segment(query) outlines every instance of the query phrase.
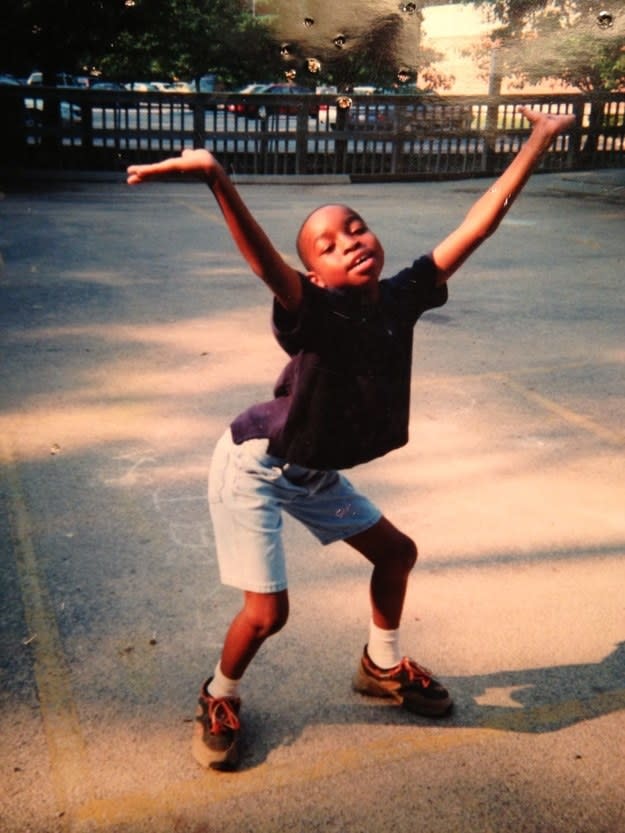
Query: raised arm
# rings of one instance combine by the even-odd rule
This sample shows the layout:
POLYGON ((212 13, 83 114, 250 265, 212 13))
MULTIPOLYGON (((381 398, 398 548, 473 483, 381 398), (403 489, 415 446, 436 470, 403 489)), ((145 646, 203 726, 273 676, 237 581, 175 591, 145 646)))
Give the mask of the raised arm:
POLYGON ((301 301, 302 291, 300 277, 296 270, 288 264, 275 248, 266 234, 254 218, 225 172, 213 155, 201 149, 183 151, 182 156, 170 158, 154 164, 130 166, 127 170, 127 182, 132 185, 173 173, 192 174, 200 177, 211 189, 234 241, 253 272, 265 282, 284 308, 293 311, 297 309, 301 301))
POLYGON ((521 107, 520 111, 531 123, 532 131, 527 141, 510 164, 494 184, 472 207, 459 227, 434 248, 431 255, 438 269, 438 281, 443 284, 462 264, 477 247, 498 228, 499 224, 522 189, 540 159, 557 135, 571 128, 574 123, 574 115, 553 115, 521 107))

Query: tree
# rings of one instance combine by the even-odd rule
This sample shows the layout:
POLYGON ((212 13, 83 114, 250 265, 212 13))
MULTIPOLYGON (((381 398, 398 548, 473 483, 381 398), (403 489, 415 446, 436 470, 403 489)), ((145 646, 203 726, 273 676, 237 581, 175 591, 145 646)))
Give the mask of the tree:
POLYGON ((109 75, 130 78, 163 76, 170 77, 198 78, 209 71, 217 73, 227 82, 245 81, 259 73, 275 75, 279 68, 279 50, 268 27, 262 19, 252 15, 246 0, 134 0, 132 14, 127 16, 125 27, 119 31, 111 48, 100 59, 100 68, 109 75))
POLYGON ((351 30, 349 36, 337 30, 333 38, 315 38, 313 33, 302 32, 297 40, 282 40, 281 53, 284 71, 302 83, 321 83, 334 85, 341 89, 347 89, 358 82, 383 86, 388 85, 397 80, 397 45, 402 29, 402 21, 399 15, 391 14, 369 21, 367 28, 357 33, 351 30))
POLYGON ((112 78, 130 80, 146 77, 198 77, 209 71, 216 71, 228 81, 246 80, 257 74, 275 76, 280 70, 279 49, 264 19, 253 15, 248 0, 4 0, 0 14, 0 45, 4 70, 24 75, 37 68, 44 73, 44 83, 54 84, 57 71, 81 73, 87 68, 96 68, 112 78))
POLYGON ((24 75, 37 68, 44 73, 44 83, 54 84, 56 72, 61 70, 75 72, 80 70, 91 54, 100 54, 110 47, 111 39, 129 10, 125 0, 22 0, 4 0, 0 14, 0 53, 6 70, 24 75))
POLYGON ((555 9, 548 9, 534 20, 533 30, 524 38, 524 54, 517 71, 521 81, 526 79, 533 83, 546 78, 554 77, 587 93, 614 90, 625 85, 625 27, 622 20, 622 5, 617 15, 617 1, 604 2, 599 13, 598 7, 587 0, 568 0, 555 9))
POLYGON ((336 4, 328 11, 328 4, 319 0, 311 0, 306 5, 306 16, 301 9, 301 4, 295 4, 287 0, 276 0, 271 5, 274 12, 272 24, 280 38, 284 67, 302 83, 331 84, 345 90, 359 83, 388 87, 416 80, 422 72, 428 86, 444 86, 447 79, 433 68, 434 61, 440 58, 439 54, 423 47, 421 27, 422 19, 421 2, 399 3, 395 0, 360 0, 356 13, 350 4, 336 4))
POLYGON ((622 0, 604 0, 599 8, 592 0, 474 0, 475 4, 487 8, 499 24, 490 35, 488 47, 497 50, 497 70, 500 75, 510 77, 514 85, 521 88, 528 83, 537 83, 553 78, 587 93, 616 90, 625 86, 625 22, 622 17, 622 0))
POLYGON ((606 116, 604 101, 598 94, 625 88, 625 21, 622 14, 622 0, 603 0, 600 10, 592 0, 473 0, 478 5, 487 6, 501 25, 490 34, 491 54, 497 60, 491 63, 490 93, 499 93, 502 76, 510 77, 514 86, 521 89, 528 83, 537 83, 555 79, 589 94, 588 131, 581 153, 581 160, 592 160, 606 116))

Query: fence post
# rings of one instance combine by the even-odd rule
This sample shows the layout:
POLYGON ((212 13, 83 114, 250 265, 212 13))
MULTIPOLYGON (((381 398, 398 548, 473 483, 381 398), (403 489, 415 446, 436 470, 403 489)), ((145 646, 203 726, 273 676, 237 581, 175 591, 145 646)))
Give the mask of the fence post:
POLYGON ((83 100, 87 97, 83 97, 81 101, 81 141, 83 150, 85 150, 90 153, 93 146, 93 114, 91 101, 83 100))
MULTIPOLYGON (((165 118, 172 101, 171 95, 149 94, 149 107, 141 110, 135 93, 3 87, 0 92, 6 124, 0 145, 20 150, 25 167, 68 168, 77 164, 83 169, 119 166, 119 153, 134 149, 133 159, 153 158, 153 148, 179 140, 177 120, 165 118), (72 117, 77 104, 82 109, 81 125, 72 117), (61 107, 70 107, 71 119, 62 119, 61 107), (165 110, 165 117, 153 118, 161 109, 165 110), (77 153, 77 137, 82 151, 77 153), (136 111, 136 124, 130 116, 136 111)), ((230 120, 227 108, 208 121, 206 111, 226 97, 197 94, 184 100, 189 109, 183 119, 183 140, 201 148, 214 142, 216 151, 222 146, 228 159, 242 151, 241 164, 249 165, 249 147, 254 147, 254 172, 259 174, 292 173, 303 176, 313 172, 315 157, 308 149, 315 142, 314 153, 318 154, 319 127, 308 117, 317 100, 312 96, 271 98, 267 115, 267 97, 262 97, 254 130, 250 130, 247 118, 230 120), (281 108, 293 114, 297 102, 297 115, 279 129, 274 112, 281 108), (278 151, 287 142, 286 150, 278 151)), ((574 113, 575 120, 565 149, 559 145, 558 158, 569 170, 595 166, 623 166, 625 162, 625 93, 594 94, 535 96, 535 100, 547 106, 574 113)), ((475 162, 481 153, 480 170, 471 166, 471 172, 495 175, 508 151, 498 138, 510 132, 514 141, 523 133, 501 117, 521 96, 470 97, 476 114, 475 144, 460 144, 458 154, 465 154, 464 162, 475 162)), ((336 173, 376 173, 364 169, 372 140, 358 128, 358 119, 349 117, 349 107, 365 106, 359 96, 355 104, 348 96, 337 96, 335 129, 323 131, 328 165, 336 173)), ((371 134, 393 149, 384 151, 385 173, 396 176, 412 173, 406 169, 406 155, 416 153, 424 158, 417 166, 420 173, 436 173, 433 164, 440 152, 437 144, 416 143, 400 129, 399 133, 371 134)))
POLYGON ((575 124, 571 131, 571 137, 569 149, 567 156, 567 164, 570 169, 574 170, 581 167, 581 149, 582 133, 585 103, 583 98, 579 97, 573 101, 573 110, 575 118, 575 124))
POLYGON ((206 144, 205 125, 205 96, 195 95, 193 105, 193 148, 204 148, 206 144))
POLYGON ((26 110, 22 96, 18 94, 10 87, 5 87, 2 92, 6 91, 6 97, 2 97, 2 111, 6 122, 0 132, 0 151, 3 159, 16 160, 21 161, 26 147, 25 123, 26 117, 26 110))
POLYGON ((335 155, 335 173, 346 174, 346 160, 347 140, 345 137, 345 133, 347 126, 347 118, 349 107, 354 105, 342 106, 337 102, 335 128, 336 134, 342 138, 336 138, 334 143, 335 155))
POLYGON ((295 161, 295 174, 301 175, 306 173, 308 122, 309 117, 307 101, 302 101, 297 108, 295 161))
POLYGON ((496 165, 496 144, 498 132, 498 122, 499 100, 489 96, 487 100, 486 121, 485 125, 484 138, 485 149, 484 158, 484 173, 489 174, 495 173, 496 165))

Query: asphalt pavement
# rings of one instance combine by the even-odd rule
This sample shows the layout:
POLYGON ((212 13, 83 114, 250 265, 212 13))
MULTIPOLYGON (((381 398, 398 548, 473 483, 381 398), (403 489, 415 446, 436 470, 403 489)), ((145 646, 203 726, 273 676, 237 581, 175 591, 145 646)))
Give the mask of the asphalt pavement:
MULTIPOLYGON (((179 181, 129 188, 121 181, 48 181, 6 187, 0 205, 1 408, 0 813, 2 832, 211 833, 269 832, 625 833, 625 342, 625 171, 535 175, 499 230, 451 281, 449 304, 424 316, 416 331, 410 444, 350 475, 419 546, 420 556, 409 589, 403 628, 404 649, 448 684, 457 704, 451 717, 433 722, 363 698, 350 690, 350 678, 368 633, 367 565, 343 544, 322 548, 297 524, 286 523, 292 614, 286 629, 267 643, 242 684, 245 741, 239 773, 203 772, 189 755, 196 691, 215 664, 225 628, 239 604, 238 593, 219 584, 205 494, 210 451, 229 420, 249 404, 267 396, 284 360, 269 331, 270 298, 236 253, 209 192, 201 184, 179 181)), ((242 194, 281 250, 291 256, 297 226, 312 208, 324 202, 348 202, 364 215, 386 246, 388 275, 449 233, 490 180, 355 185, 330 179, 324 183, 243 184, 242 194)))

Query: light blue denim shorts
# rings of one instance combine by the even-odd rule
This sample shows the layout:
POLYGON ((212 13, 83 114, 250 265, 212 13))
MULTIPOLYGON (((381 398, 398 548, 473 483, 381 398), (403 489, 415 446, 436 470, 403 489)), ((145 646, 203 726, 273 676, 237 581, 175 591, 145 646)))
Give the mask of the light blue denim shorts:
POLYGON ((253 439, 236 446, 228 429, 218 442, 212 458, 209 479, 209 504, 215 536, 220 576, 223 583, 249 591, 261 593, 277 592, 287 588, 287 575, 282 536, 282 510, 302 522, 323 545, 350 537, 371 527, 381 518, 382 513, 371 501, 357 491, 345 476, 335 471, 316 471, 293 464, 267 453, 268 439, 253 439))

